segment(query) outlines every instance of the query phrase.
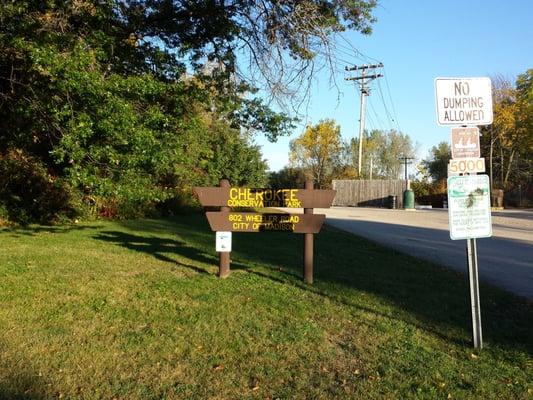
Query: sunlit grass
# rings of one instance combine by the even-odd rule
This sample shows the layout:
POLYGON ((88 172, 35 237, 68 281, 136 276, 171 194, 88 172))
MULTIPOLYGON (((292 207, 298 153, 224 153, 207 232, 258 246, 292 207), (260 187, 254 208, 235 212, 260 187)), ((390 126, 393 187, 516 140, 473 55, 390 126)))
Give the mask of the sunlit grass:
POLYGON ((532 396, 533 313, 531 305, 502 291, 482 286, 481 293, 485 350, 475 353, 471 347, 467 278, 328 227, 315 237, 315 284, 311 287, 301 282, 302 235, 283 233, 233 234, 232 275, 223 281, 216 277, 218 260, 214 248, 214 234, 210 232, 202 214, 172 219, 92 223, 61 227, 38 227, 0 230, 0 330, 0 398, 47 398, 128 399, 343 398, 463 398, 526 399, 532 396))

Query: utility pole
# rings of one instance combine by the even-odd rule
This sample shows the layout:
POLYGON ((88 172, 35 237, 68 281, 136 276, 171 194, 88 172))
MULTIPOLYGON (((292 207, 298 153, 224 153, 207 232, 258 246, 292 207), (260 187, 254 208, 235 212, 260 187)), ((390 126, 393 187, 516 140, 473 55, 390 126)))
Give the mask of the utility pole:
POLYGON ((367 75, 367 70, 374 70, 377 68, 382 68, 384 64, 380 63, 379 64, 365 65, 349 67, 345 67, 345 71, 360 71, 361 73, 359 76, 344 78, 349 81, 357 81, 359 84, 361 93, 360 108, 359 142, 358 154, 359 152, 358 161, 358 173, 359 179, 361 178, 362 160, 362 145, 365 122, 365 98, 371 93, 368 87, 368 83, 373 80, 383 76, 383 74, 375 74, 367 75))
POLYGON ((411 157, 399 157, 399 160, 404 162, 404 169, 406 185, 406 190, 408 190, 410 189, 409 184, 407 170, 407 165, 413 163, 409 160, 413 160, 415 158, 411 157))

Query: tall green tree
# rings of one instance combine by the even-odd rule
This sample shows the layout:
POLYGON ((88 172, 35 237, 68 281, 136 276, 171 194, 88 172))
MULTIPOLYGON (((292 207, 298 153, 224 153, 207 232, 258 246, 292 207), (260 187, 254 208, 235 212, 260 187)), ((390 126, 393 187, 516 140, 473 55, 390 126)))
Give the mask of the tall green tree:
MULTIPOLYGON (((275 94, 289 95, 288 82, 306 81, 304 71, 310 72, 320 50, 330 45, 332 35, 347 28, 369 33, 374 1, 280 1, 220 0, 198 1, 156 0, 18 0, 1 2, 0 8, 0 157, 6 160, 2 165, 11 169, 18 162, 32 163, 65 191, 112 214, 123 210, 123 215, 135 215, 196 184, 211 183, 226 175, 236 182, 249 183, 264 180, 264 163, 257 148, 251 142, 248 132, 259 131, 272 140, 289 131, 292 125, 287 115, 274 112, 254 95, 260 81, 275 94), (248 54, 252 64, 239 69, 238 55, 248 54), (228 150, 239 155, 232 158, 228 150)), ((0 196, 4 202, 16 197, 4 191, 0 196)), ((15 176, 5 169, 1 176, 15 176)), ((4 185, 0 187, 11 188, 17 184, 4 185)))
MULTIPOLYGON (((408 135, 392 129, 388 131, 376 130, 369 131, 363 141, 363 160, 362 177, 368 179, 372 175, 372 179, 399 179, 402 175, 403 165, 399 158, 404 157, 413 157, 415 150, 415 146, 408 135)), ((350 149, 351 161, 354 165, 358 165, 358 156, 359 140, 356 138, 350 141, 350 149)))
POLYGON ((427 174, 433 181, 435 183, 442 181, 447 179, 448 173, 448 165, 451 158, 451 148, 448 142, 440 142, 437 146, 433 146, 430 151, 429 157, 421 161, 421 170, 426 172, 427 174))
POLYGON ((278 171, 270 172, 268 179, 268 183, 269 187, 277 189, 290 188, 300 188, 304 187, 307 177, 306 172, 303 168, 287 166, 282 169, 278 171))

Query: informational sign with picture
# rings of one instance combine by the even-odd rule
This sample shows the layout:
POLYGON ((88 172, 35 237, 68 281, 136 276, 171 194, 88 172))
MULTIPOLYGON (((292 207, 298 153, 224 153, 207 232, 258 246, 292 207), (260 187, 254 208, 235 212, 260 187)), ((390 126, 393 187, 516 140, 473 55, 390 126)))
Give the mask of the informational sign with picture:
POLYGON ((490 203, 490 192, 489 179, 487 175, 470 175, 466 176, 453 176, 448 178, 448 196, 449 218, 450 236, 452 240, 479 238, 492 236, 491 212, 490 203))
POLYGON ((480 158, 480 149, 479 128, 475 127, 462 127, 460 128, 451 128, 451 144, 452 142, 451 150, 453 159, 462 158, 480 158))

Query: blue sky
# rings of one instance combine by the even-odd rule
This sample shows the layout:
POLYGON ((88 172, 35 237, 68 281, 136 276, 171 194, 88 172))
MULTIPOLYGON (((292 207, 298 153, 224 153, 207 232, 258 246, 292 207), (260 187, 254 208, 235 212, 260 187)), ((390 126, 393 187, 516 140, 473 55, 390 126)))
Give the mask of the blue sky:
MULTIPOLYGON (((426 158, 431 147, 443 141, 449 141, 450 128, 438 126, 436 120, 434 82, 435 77, 469 77, 501 75, 514 82, 518 75, 533 67, 533 0, 509 0, 505 1, 489 0, 425 0, 381 0, 374 13, 378 20, 373 26, 373 35, 365 36, 351 32, 342 36, 362 54, 356 54, 344 40, 339 42, 338 55, 341 60, 339 70, 346 65, 361 65, 379 61, 383 62, 385 78, 373 83, 371 93, 368 99, 366 127, 382 129, 399 128, 418 144, 418 158, 426 158)), ((345 74, 339 71, 338 80, 340 92, 330 86, 327 74, 317 75, 307 113, 307 122, 316 123, 321 119, 334 118, 340 126, 343 137, 348 139, 359 134, 359 92, 355 83, 344 81, 345 74)), ((256 141, 262 147, 263 157, 268 160, 270 170, 279 170, 288 163, 289 142, 303 132, 303 122, 290 137, 280 138, 276 144, 271 144, 259 136, 256 141)))

